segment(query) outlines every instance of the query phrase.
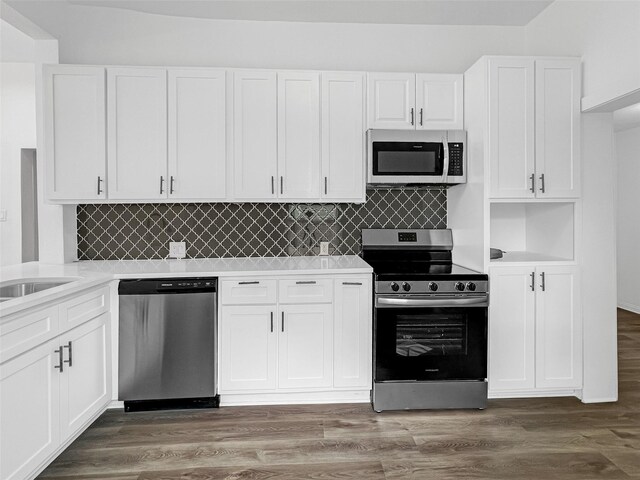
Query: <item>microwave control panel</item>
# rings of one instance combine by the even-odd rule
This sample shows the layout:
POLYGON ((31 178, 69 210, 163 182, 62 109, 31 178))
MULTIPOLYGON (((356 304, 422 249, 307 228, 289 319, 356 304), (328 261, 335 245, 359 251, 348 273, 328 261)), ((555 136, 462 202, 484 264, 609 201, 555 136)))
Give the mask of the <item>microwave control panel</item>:
POLYGON ((449 167, 448 176, 463 176, 463 143, 448 143, 449 153, 449 167))

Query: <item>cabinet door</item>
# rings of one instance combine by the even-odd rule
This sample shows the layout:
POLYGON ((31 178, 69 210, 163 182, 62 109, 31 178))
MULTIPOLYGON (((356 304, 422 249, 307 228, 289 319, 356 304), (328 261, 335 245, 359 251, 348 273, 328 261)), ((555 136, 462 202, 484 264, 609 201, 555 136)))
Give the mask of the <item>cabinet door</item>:
POLYGON ((490 391, 534 389, 535 373, 535 293, 532 288, 534 269, 523 267, 491 268, 490 275, 489 343, 489 371, 488 378, 490 391))
POLYGON ((266 390, 274 390, 276 386, 277 333, 275 304, 271 306, 227 306, 222 308, 219 326, 220 338, 220 393, 266 390))
POLYGON ((537 190, 536 195, 540 197, 554 197, 559 198, 576 197, 580 195, 580 108, 580 64, 578 59, 536 60, 535 71, 536 93, 536 149, 535 153, 536 161, 537 190))
POLYGON ((322 176, 321 190, 323 199, 365 200, 364 120, 363 75, 347 73, 322 73, 322 146, 321 150, 322 176))
POLYGON ((165 69, 121 68, 107 68, 108 166, 109 199, 160 199, 167 197, 167 100, 166 73, 165 69))
POLYGON ((416 112, 415 107, 415 74, 393 73, 370 73, 368 77, 367 90, 369 118, 368 128, 394 129, 415 129, 416 112))
POLYGON ((278 319, 279 334, 278 383, 278 388, 301 388, 330 387, 332 383, 333 345, 333 331, 332 306, 327 304, 317 305, 307 305, 288 305, 280 307, 280 315, 278 319))
POLYGON ((582 325, 580 309, 579 282, 578 267, 570 266, 565 267, 551 266, 537 268, 536 327, 536 388, 579 388, 582 384, 582 325))
POLYGON ((416 79, 416 129, 452 130, 463 129, 463 74, 417 74, 416 79))
POLYGON ((224 199, 226 194, 226 75, 224 70, 205 69, 181 70, 171 68, 168 72, 168 150, 169 181, 168 186, 169 198, 182 199, 224 199))
POLYGON ((334 324, 334 387, 370 387, 372 376, 371 368, 372 362, 371 346, 372 320, 372 309, 371 276, 337 279, 335 283, 334 324))
POLYGON ((280 198, 293 199, 318 199, 320 195, 320 129, 319 74, 315 73, 296 72, 296 73, 278 73, 278 173, 278 194, 280 198))
POLYGON ((234 195, 236 199, 267 199, 276 197, 277 155, 277 127, 276 74, 271 72, 235 72, 234 77, 234 195))
POLYGON ((491 163, 490 191, 492 197, 528 198, 534 197, 533 178, 535 174, 534 141, 534 60, 525 58, 489 59, 489 155, 491 163))
POLYGON ((60 414, 61 436, 63 440, 68 438, 79 430, 96 414, 106 407, 111 399, 111 366, 108 327, 109 313, 106 313, 72 330, 60 338, 60 342, 64 351, 64 373, 60 377, 60 414))
POLYGON ((49 456, 57 449, 60 443, 60 425, 58 420, 59 404, 59 385, 61 374, 53 367, 58 364, 59 356, 53 351, 59 346, 55 339, 29 351, 2 365, 0 376, 0 467, 0 477, 4 480, 20 480, 26 478, 49 456))
POLYGON ((44 70, 45 144, 45 166, 47 193, 48 199, 77 200, 97 200, 106 198, 106 131, 105 92, 105 69, 101 67, 45 66, 44 70))

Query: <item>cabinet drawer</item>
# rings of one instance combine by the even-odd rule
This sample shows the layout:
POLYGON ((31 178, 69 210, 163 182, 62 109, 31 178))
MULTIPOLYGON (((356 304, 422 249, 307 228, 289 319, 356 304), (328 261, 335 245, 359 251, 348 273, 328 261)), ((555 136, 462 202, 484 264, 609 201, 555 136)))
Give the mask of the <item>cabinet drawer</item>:
POLYGON ((276 303, 276 281, 260 279, 256 280, 250 279, 245 280, 228 280, 221 282, 219 302, 223 305, 271 304, 276 303))
POLYGON ((279 303, 330 303, 333 299, 333 279, 326 279, 301 278, 294 280, 279 280, 279 303))
POLYGON ((7 360, 55 337, 59 333, 58 312, 58 306, 56 305, 50 307, 22 315, 18 315, 13 319, 7 321, 0 325, 0 363, 7 360))
POLYGON ((110 291, 109 287, 102 287, 71 299, 60 304, 60 325, 61 331, 66 331, 70 329, 102 314, 109 310, 109 295, 110 291))

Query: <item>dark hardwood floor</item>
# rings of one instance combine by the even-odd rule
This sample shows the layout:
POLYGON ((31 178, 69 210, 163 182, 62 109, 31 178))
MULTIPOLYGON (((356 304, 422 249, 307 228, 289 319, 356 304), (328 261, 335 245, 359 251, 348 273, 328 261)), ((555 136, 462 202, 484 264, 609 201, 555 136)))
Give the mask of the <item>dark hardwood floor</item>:
POLYGON ((424 411, 375 413, 365 404, 252 407, 227 407, 217 410, 127 414, 114 410, 106 412, 54 462, 43 472, 40 478, 63 479, 157 480, 166 479, 196 480, 213 479, 479 479, 611 479, 640 478, 640 315, 619 310, 619 403, 586 405, 574 398, 493 400, 485 411, 424 411))

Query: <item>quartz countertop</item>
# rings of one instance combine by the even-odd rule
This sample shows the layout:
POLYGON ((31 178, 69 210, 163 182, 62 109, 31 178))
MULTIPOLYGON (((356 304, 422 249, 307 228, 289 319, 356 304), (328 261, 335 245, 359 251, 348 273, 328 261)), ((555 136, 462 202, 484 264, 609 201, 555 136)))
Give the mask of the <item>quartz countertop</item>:
POLYGON ((28 308, 72 294, 85 289, 107 283, 113 280, 128 278, 193 277, 201 276, 222 277, 247 276, 319 274, 372 274, 372 268, 357 255, 343 256, 261 257, 208 259, 156 260, 124 260, 82 261, 57 265, 34 262, 0 268, 0 281, 44 279, 72 279, 72 281, 53 288, 0 303, 0 317, 4 317, 28 308))

